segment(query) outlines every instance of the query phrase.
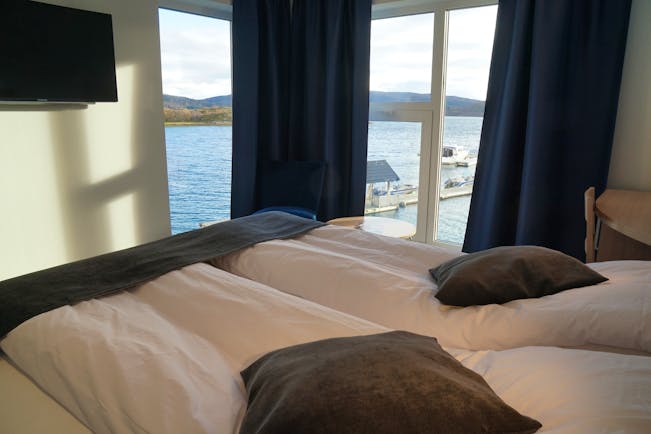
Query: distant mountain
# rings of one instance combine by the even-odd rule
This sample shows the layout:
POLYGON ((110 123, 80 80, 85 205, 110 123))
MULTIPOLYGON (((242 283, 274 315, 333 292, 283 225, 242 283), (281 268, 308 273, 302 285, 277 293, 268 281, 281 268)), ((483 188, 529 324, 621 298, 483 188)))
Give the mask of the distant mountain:
POLYGON ((215 107, 232 107, 232 96, 230 95, 217 96, 198 100, 180 96, 164 95, 163 96, 164 108, 173 109, 197 109, 215 107))
POLYGON ((447 96, 446 101, 445 114, 448 116, 459 116, 480 117, 484 116, 485 101, 471 99, 454 96, 447 96))
MULTIPOLYGON (((446 115, 451 116, 462 116, 483 117, 485 103, 484 101, 454 96, 448 96, 446 99, 446 115)), ((425 94, 405 92, 389 92, 371 91, 369 99, 371 103, 410 102, 427 102, 431 99, 429 94, 425 94)))
MULTIPOLYGON (((163 95, 164 107, 171 110, 187 109, 192 110, 215 107, 232 107, 232 95, 217 96, 198 100, 180 96, 163 95)), ((448 96, 446 99, 446 115, 451 116, 460 116, 483 117, 485 102, 478 100, 453 96, 448 96)), ((408 102, 428 102, 430 98, 430 94, 425 94, 405 92, 389 92, 371 91, 369 99, 371 103, 408 102)))
POLYGON ((431 99, 429 94, 424 94, 408 92, 390 92, 374 91, 370 91, 369 97, 370 103, 378 103, 401 102, 427 102, 431 99))

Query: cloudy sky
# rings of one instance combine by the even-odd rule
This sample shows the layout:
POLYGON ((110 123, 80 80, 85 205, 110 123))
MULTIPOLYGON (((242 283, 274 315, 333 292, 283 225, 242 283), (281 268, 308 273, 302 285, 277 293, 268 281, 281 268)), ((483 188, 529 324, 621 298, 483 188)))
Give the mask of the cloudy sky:
MULTIPOLYGON (((429 93, 431 89, 431 73, 434 25, 434 14, 424 14, 378 20, 372 22, 371 65, 370 86, 372 90, 429 93)), ((449 17, 448 48, 446 94, 476 99, 485 99, 497 8, 497 6, 490 6, 451 11, 449 17)))
POLYGON ((199 99, 231 94, 230 22, 201 16, 160 9, 159 16, 160 21, 163 92, 170 95, 184 96, 199 99))
MULTIPOLYGON (((185 96, 198 99, 231 93, 230 24, 226 21, 160 9, 161 47, 163 74, 163 89, 166 94, 185 96)), ((429 93, 431 86, 431 71, 433 30, 434 18, 432 13, 405 17, 376 20, 372 23, 371 62, 371 90, 429 93)), ((449 18, 448 52, 446 94, 484 100, 485 98, 497 7, 490 6, 452 11, 449 18)))

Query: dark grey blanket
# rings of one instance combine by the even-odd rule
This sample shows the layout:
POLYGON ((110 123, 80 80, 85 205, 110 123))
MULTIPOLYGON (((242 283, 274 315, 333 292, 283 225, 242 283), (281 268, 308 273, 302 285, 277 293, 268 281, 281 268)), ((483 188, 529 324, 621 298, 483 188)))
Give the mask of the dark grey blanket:
POLYGON ((28 274, 0 282, 0 338, 25 321, 41 313, 66 305, 111 294, 138 285, 169 272, 191 264, 205 261, 267 240, 293 237, 325 224, 280 212, 268 212, 227 221, 194 231, 180 234, 138 246, 28 274))

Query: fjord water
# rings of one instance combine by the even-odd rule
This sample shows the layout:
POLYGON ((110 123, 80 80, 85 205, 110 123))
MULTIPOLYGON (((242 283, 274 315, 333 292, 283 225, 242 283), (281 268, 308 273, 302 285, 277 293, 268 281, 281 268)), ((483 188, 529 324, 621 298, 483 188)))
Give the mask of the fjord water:
MULTIPOLYGON (((197 229, 200 222, 226 219, 230 217, 231 157, 232 130, 230 126, 171 126, 165 128, 166 137, 171 224, 173 234, 197 229)), ((370 122, 369 127, 369 160, 386 159, 400 178, 400 184, 418 184, 418 179, 421 127, 419 123, 405 122, 370 122)), ((439 219, 437 239, 458 244, 463 242, 469 205, 470 196, 462 196, 441 201, 439 209, 439 219)), ((473 117, 445 117, 444 145, 464 146, 471 154, 477 154, 482 118, 473 117)), ((374 215, 396 218, 416 223, 416 206, 408 206, 397 210, 374 215)), ((475 168, 446 167, 441 170, 442 183, 449 178, 472 175, 475 168)))

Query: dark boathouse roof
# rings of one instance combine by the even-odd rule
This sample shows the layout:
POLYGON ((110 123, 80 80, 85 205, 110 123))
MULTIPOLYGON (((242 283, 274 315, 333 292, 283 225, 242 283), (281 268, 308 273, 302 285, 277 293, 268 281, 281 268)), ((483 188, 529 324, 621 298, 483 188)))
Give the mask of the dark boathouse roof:
POLYGON ((386 160, 377 160, 373 161, 367 161, 367 178, 366 183, 371 184, 381 182, 394 182, 399 180, 399 177, 391 167, 386 160))

